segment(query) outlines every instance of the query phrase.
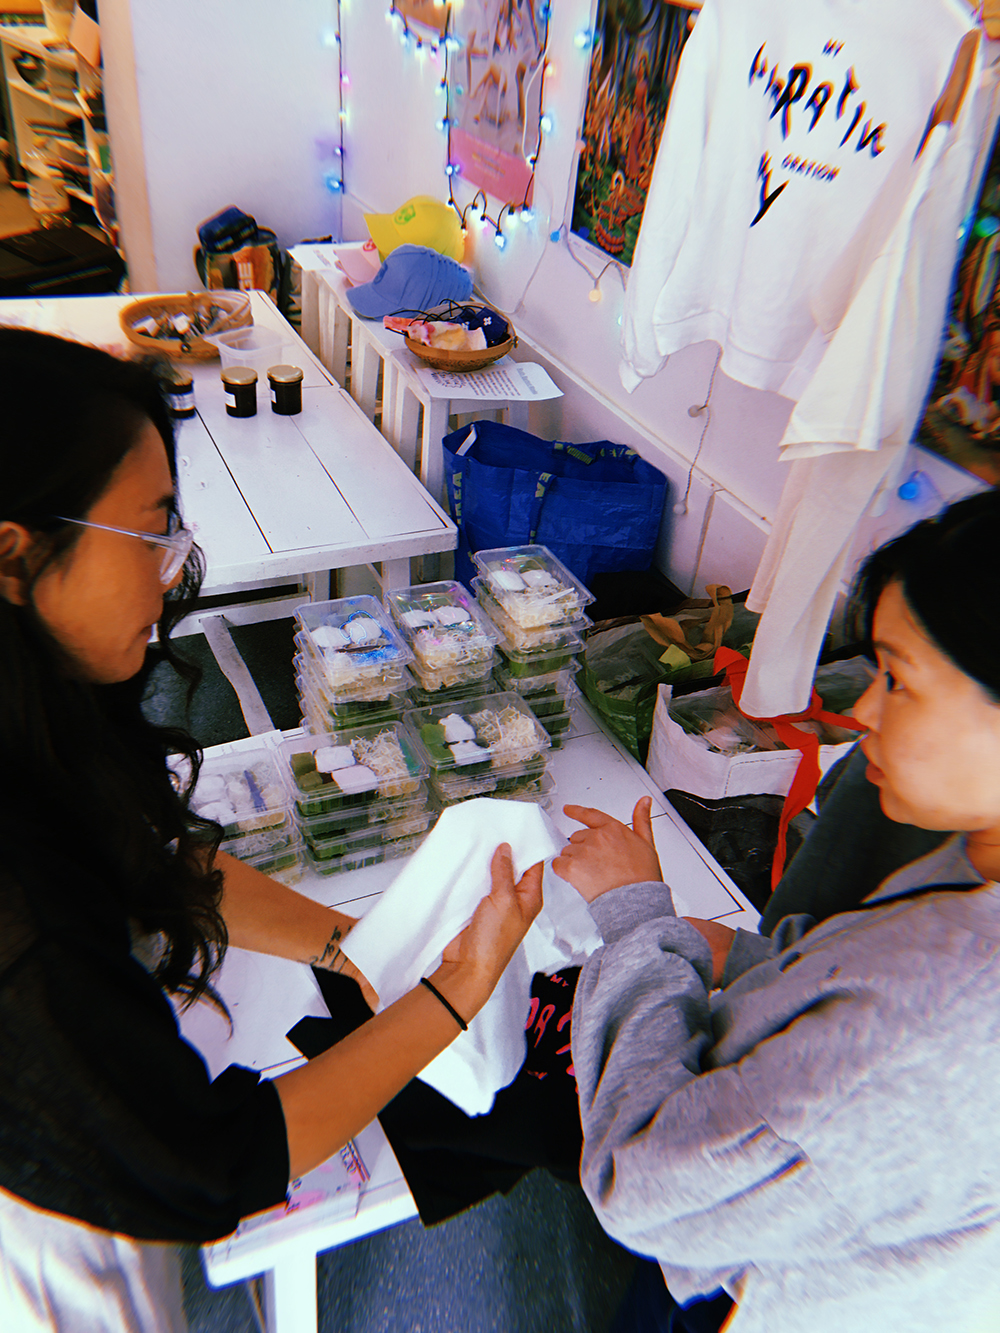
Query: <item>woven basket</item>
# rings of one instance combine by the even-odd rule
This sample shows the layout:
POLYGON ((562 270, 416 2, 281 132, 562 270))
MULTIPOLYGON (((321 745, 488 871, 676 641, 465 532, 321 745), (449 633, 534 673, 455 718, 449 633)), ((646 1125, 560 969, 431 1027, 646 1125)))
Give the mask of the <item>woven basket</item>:
POLYGON ((179 362, 194 362, 211 360, 219 356, 218 348, 197 334, 185 339, 157 338, 136 330, 135 324, 151 316, 155 318, 183 313, 192 317, 196 314, 207 317, 211 307, 216 307, 220 312, 205 333, 215 334, 251 326, 253 322, 249 295, 244 292, 214 290, 210 292, 144 297, 122 308, 119 317, 122 329, 131 342, 148 352, 167 356, 179 362))
POLYGON ((516 347, 517 339, 516 334, 501 344, 473 351, 450 350, 431 347, 406 337, 406 347, 433 368, 438 370, 456 372, 465 372, 481 369, 498 360, 516 347))
MULTIPOLYGON (((508 321, 510 336, 503 343, 475 351, 434 348, 406 336, 406 348, 435 369, 459 373, 481 369, 491 364, 514 349, 518 341, 513 325, 508 321)), ((464 307, 472 306, 482 309, 488 308, 482 302, 474 301, 454 302, 454 305, 464 307)), ((426 319, 448 319, 447 313, 426 312, 426 319)))

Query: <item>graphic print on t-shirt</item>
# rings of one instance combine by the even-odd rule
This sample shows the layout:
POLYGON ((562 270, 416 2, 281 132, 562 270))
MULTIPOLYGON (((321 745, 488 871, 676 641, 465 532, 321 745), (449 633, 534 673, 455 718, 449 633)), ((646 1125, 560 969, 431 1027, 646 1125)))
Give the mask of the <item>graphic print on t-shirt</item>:
POLYGON ((866 153, 876 159, 886 148, 887 125, 870 114, 852 64, 848 63, 844 41, 826 40, 816 66, 804 60, 782 71, 779 60, 770 60, 766 41, 756 50, 749 69, 749 88, 774 102, 769 119, 777 122, 783 147, 794 130, 796 144, 806 139, 804 152, 762 153, 757 172, 760 188, 759 206, 749 226, 756 226, 796 176, 833 184, 842 170, 836 160, 845 153, 866 153), (815 143, 811 137, 819 130, 815 143))
POLYGON ((723 348, 721 370, 745 385, 798 399, 878 257, 903 218, 914 190, 926 189, 922 146, 960 45, 977 27, 966 0, 808 0, 707 0, 682 54, 637 240, 622 318, 622 384, 629 391, 658 371, 668 355, 696 342, 713 340, 723 348))

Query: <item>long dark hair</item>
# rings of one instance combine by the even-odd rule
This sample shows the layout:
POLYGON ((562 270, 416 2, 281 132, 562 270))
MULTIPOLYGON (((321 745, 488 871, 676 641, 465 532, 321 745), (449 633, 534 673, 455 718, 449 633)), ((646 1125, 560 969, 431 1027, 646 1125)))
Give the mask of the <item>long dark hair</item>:
MULTIPOLYGON (((220 910, 222 873, 208 868, 222 834, 218 826, 193 815, 187 802, 202 760, 195 741, 181 729, 155 726, 145 719, 140 705, 155 662, 168 659, 194 687, 195 672, 175 656, 168 637, 201 585, 205 562, 195 546, 179 586, 167 595, 157 643, 137 677, 119 684, 97 685, 81 679, 34 609, 31 598, 40 573, 70 552, 82 529, 55 517, 83 518, 109 485, 114 471, 150 421, 161 436, 175 483, 176 456, 172 424, 158 375, 151 368, 115 358, 98 349, 24 329, 0 328, 0 518, 27 527, 43 554, 28 586, 28 605, 15 605, 0 596, 0 823, 8 822, 7 847, 38 827, 38 807, 58 811, 59 849, 106 885, 117 911, 147 933, 161 932, 164 945, 155 974, 164 988, 192 1000, 211 990, 209 979, 225 951, 227 936, 220 910), (169 754, 181 754, 189 764, 190 779, 176 786, 165 761, 169 754)), ((20 878, 31 877, 30 857, 19 855, 20 878)), ((23 885, 28 896, 45 888, 23 885)))
POLYGON ((921 522, 873 553, 860 571, 855 594, 856 626, 870 650, 875 609, 882 593, 889 584, 899 581, 907 606, 935 644, 960 669, 981 684, 995 702, 1000 703, 1000 492, 992 490, 955 502, 933 518, 921 522))

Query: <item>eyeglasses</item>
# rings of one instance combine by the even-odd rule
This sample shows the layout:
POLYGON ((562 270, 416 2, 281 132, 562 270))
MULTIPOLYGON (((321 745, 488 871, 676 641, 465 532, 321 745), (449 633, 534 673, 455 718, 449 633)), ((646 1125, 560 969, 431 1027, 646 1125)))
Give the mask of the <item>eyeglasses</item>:
POLYGON ((57 516, 60 521, 137 538, 152 546, 163 548, 160 571, 161 581, 165 587, 172 583, 182 568, 192 548, 194 541, 194 531, 184 526, 178 515, 171 515, 170 522, 175 530, 165 535, 129 530, 84 520, 57 516))

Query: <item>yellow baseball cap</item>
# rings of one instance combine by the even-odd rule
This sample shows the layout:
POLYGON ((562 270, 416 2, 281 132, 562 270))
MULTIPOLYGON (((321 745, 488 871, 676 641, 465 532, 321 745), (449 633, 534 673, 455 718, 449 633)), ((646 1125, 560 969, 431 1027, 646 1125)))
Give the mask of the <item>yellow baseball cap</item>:
POLYGON ((366 214, 364 219, 383 263, 392 251, 404 243, 428 247, 461 263, 464 257, 464 242, 458 213, 448 204, 429 196, 414 196, 392 214, 366 214))

